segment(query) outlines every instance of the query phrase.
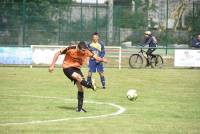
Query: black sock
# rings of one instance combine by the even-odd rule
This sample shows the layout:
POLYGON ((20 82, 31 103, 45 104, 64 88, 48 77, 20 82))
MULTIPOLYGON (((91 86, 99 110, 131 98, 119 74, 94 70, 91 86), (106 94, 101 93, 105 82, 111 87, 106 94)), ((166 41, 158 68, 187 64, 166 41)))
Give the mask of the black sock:
POLYGON ((81 110, 83 105, 84 93, 79 91, 78 92, 77 98, 78 100, 78 111, 80 111, 81 110))
POLYGON ((92 83, 91 77, 88 76, 87 78, 87 82, 92 83))
POLYGON ((105 77, 103 76, 100 77, 102 85, 104 88, 105 86, 105 77))
POLYGON ((81 81, 81 85, 83 85, 85 87, 89 88, 93 88, 92 84, 84 80, 81 81))

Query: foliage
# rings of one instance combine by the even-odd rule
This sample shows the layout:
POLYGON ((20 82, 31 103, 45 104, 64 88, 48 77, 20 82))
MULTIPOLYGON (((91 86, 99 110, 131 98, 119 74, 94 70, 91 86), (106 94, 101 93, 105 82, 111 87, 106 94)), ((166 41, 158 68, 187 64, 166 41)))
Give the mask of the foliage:
POLYGON ((39 43, 45 44, 49 41, 48 40, 53 38, 59 34, 58 31, 59 26, 61 22, 61 15, 65 14, 68 10, 71 3, 72 5, 72 0, 67 0, 69 1, 63 0, 35 0, 17 1, 18 0, 11 2, 0 3, 0 9, 2 13, 0 17, 5 21, 0 21, 1 30, 6 31, 8 31, 8 38, 12 38, 12 43, 14 39, 15 41, 13 42, 19 43, 23 43, 18 40, 20 39, 23 33, 25 43, 28 44, 34 44, 32 43, 41 44, 39 43), (15 33, 20 33, 16 36, 15 33))
POLYGON ((200 24, 199 26, 200 22, 200 2, 196 2, 195 4, 194 2, 194 9, 193 9, 194 11, 189 13, 186 17, 186 25, 190 26, 189 28, 188 26, 188 31, 191 32, 191 33, 193 37, 199 33, 200 31, 200 24))
POLYGON ((174 38, 172 38, 174 37, 168 34, 165 33, 167 32, 163 32, 159 35, 158 40, 159 38, 159 44, 164 44, 164 45, 168 43, 171 44, 177 43, 176 42, 174 38))
POLYGON ((122 28, 131 28, 135 29, 137 28, 144 27, 146 23, 146 21, 144 15, 138 12, 133 13, 128 10, 124 9, 126 10, 124 10, 120 13, 123 15, 120 15, 120 19, 118 20, 119 22, 119 26, 122 28))
POLYGON ((131 5, 132 1, 133 0, 114 0, 114 4, 116 5, 129 6, 131 5))
MULTIPOLYGON (((116 20, 119 27, 124 28, 133 28, 131 29, 142 28, 147 27, 147 24, 148 16, 147 16, 149 11, 155 11, 157 7, 153 4, 149 5, 149 0, 145 0, 144 2, 140 0, 134 0, 135 4, 135 11, 132 11, 132 7, 131 9, 132 3, 129 2, 129 6, 120 6, 116 4, 115 7, 116 8, 118 9, 117 18, 116 20)), ((156 24, 151 24, 154 25, 156 24)), ((153 23, 152 21, 151 23, 153 23)))
POLYGON ((135 9, 137 12, 139 8, 142 7, 143 4, 141 0, 134 0, 135 4, 135 9))

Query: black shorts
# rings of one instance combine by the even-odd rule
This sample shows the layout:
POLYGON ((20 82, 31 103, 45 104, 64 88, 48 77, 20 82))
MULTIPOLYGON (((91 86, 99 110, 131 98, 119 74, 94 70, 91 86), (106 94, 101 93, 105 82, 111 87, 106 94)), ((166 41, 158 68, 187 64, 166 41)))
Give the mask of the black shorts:
POLYGON ((79 74, 83 77, 84 77, 80 69, 79 68, 71 67, 69 68, 63 68, 63 71, 66 76, 72 81, 74 81, 74 85, 75 84, 77 80, 72 77, 72 74, 75 72, 79 74))
POLYGON ((152 53, 157 49, 153 48, 149 48, 146 53, 148 55, 152 56, 152 53))

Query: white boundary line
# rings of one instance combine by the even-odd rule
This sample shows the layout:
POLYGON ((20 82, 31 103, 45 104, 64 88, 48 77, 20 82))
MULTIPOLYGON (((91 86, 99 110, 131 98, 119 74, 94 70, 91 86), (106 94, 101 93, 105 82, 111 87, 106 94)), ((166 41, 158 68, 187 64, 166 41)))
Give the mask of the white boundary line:
MULTIPOLYGON (((35 124, 49 123, 56 122, 72 120, 75 120, 90 119, 103 118, 111 116, 115 116, 123 113, 126 109, 119 105, 112 103, 99 102, 93 101, 89 100, 91 101, 83 101, 86 103, 90 103, 100 105, 108 105, 114 107, 118 109, 116 112, 108 114, 97 115, 95 116, 79 117, 63 118, 59 119, 47 120, 40 120, 24 122, 8 123, 4 123, 0 124, 0 126, 5 126, 18 125, 35 124)), ((7 96, 15 96, 30 97, 34 98, 49 99, 57 99, 71 101, 75 101, 75 99, 67 99, 55 97, 40 96, 24 95, 4 95, 7 96)))

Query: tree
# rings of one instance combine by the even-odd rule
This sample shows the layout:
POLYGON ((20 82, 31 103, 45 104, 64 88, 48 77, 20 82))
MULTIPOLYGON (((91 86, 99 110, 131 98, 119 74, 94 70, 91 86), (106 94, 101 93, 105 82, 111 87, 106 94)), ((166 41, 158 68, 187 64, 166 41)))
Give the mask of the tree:
POLYGON ((72 2, 72 0, 33 0, 14 0, 10 2, 1 3, 0 6, 1 13, 0 18, 5 21, 0 22, 1 26, 2 24, 4 26, 0 28, 0 31, 8 31, 8 35, 10 35, 10 40, 4 40, 4 44, 12 43, 21 45, 21 44, 25 43, 26 44, 39 43, 33 41, 41 41, 39 42, 46 41, 43 43, 48 43, 46 42, 49 38, 51 39, 57 35, 60 28, 59 26, 62 21, 66 19, 64 16, 69 9, 69 6, 72 2))
POLYGON ((120 3, 116 3, 115 7, 119 7, 117 8, 116 8, 119 13, 117 13, 117 17, 116 22, 117 20, 117 25, 119 25, 119 27, 126 28, 130 28, 134 29, 147 27, 148 25, 148 12, 151 11, 155 11, 156 8, 155 4, 151 3, 150 0, 134 0, 130 1, 131 0, 127 1, 126 5, 124 0, 124 2, 123 6, 121 5, 116 5, 120 3), (135 9, 135 11, 132 11, 132 1, 134 1, 135 9))
POLYGON ((183 18, 183 14, 187 8, 189 4, 189 0, 180 0, 177 6, 175 6, 175 8, 171 15, 171 17, 174 21, 174 23, 173 30, 176 31, 178 26, 179 26, 181 18, 182 16, 183 18))

